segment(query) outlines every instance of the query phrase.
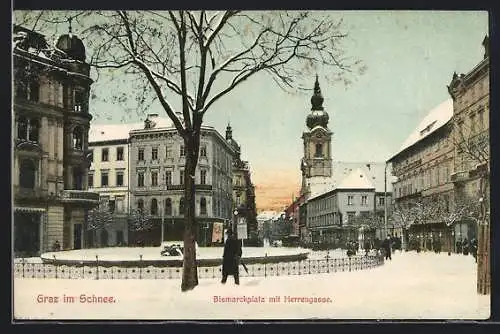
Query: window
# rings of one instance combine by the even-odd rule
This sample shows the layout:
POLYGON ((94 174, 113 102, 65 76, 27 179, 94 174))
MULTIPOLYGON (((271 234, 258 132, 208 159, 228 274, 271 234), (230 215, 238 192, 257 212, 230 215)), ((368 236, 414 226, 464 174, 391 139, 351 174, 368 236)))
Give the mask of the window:
POLYGON ((476 130, 476 119, 475 114, 471 114, 469 118, 470 118, 470 126, 471 134, 475 134, 476 130))
MULTIPOLYGON (((83 148, 83 131, 81 127, 75 127, 72 134, 73 138, 73 148, 75 149, 82 150, 83 148)), ((104 160, 102 161, 108 161, 106 160, 102 159, 104 160)))
POLYGON ((85 103, 85 92, 80 90, 75 90, 74 93, 74 111, 79 112, 83 111, 84 109, 83 107, 85 103))
POLYGON ((21 117, 18 119, 17 132, 17 138, 34 142, 38 142, 39 136, 39 121, 36 119, 30 119, 26 117, 21 117))
POLYGON ((158 204, 156 199, 154 197, 151 201, 151 211, 150 209, 151 215, 156 216, 158 213, 158 204))
POLYGON ((166 171, 165 174, 165 179, 166 185, 171 185, 172 183, 172 172, 170 171, 166 171))
POLYGON ((137 182, 137 186, 140 187, 144 187, 144 172, 139 172, 138 175, 137 182))
POLYGON ((207 213, 207 205, 205 197, 201 197, 200 202, 200 214, 202 215, 206 215, 207 213))
POLYGON ((115 200, 110 200, 108 203, 108 208, 110 213, 114 213, 116 208, 115 204, 115 200))
POLYGON ((206 170, 200 170, 200 184, 205 185, 206 183, 206 170))
POLYGON ((151 174, 151 185, 153 186, 157 186, 158 184, 158 172, 156 171, 152 171, 151 174))
POLYGON ((94 186, 94 175, 92 174, 88 174, 88 187, 91 188, 94 186))
POLYGON ((139 148, 138 153, 138 160, 140 161, 144 161, 144 150, 143 148, 139 148))
POLYGON ((101 187, 105 187, 108 186, 108 171, 102 171, 101 169, 101 187))
POLYGON ((458 139, 462 139, 464 137, 463 128, 463 120, 459 120, 457 124, 458 128, 458 134, 460 138, 458 139))
POLYGON ((183 157, 185 156, 185 149, 184 145, 181 145, 180 148, 180 156, 183 157))
POLYGON ((152 160, 158 160, 158 148, 152 148, 152 160))
POLYGON ((116 155, 117 157, 117 161, 123 161, 124 159, 124 148, 122 147, 117 147, 116 155))
POLYGON ((200 152, 200 156, 202 157, 206 157, 207 155, 207 149, 205 145, 203 145, 202 147, 201 145, 200 152))
POLYGON ((354 196, 349 195, 348 198, 348 205, 354 205, 354 196))
POLYGON ((83 171, 78 168, 74 168, 73 171, 73 189, 76 190, 83 190, 83 171))
POLYGON ((108 161, 109 153, 109 149, 107 148, 103 148, 101 152, 101 161, 108 161))
POLYGON ((123 186, 124 184, 124 172, 122 171, 117 171, 116 174, 116 186, 123 186))
POLYGON ((19 178, 19 183, 21 188, 30 189, 34 189, 36 184, 36 175, 37 169, 36 165, 34 161, 30 159, 26 159, 21 161, 20 165, 19 178))
POLYGON ((482 107, 478 112, 478 128, 479 130, 483 130, 484 128, 484 110, 482 107))
POLYGON ((165 201, 165 210, 164 208, 165 215, 170 216, 172 215, 172 202, 170 198, 167 198, 165 201))
POLYGON ((182 171, 181 169, 180 174, 180 180, 179 184, 182 185, 184 185, 185 174, 183 169, 182 171))
POLYGON ((172 156, 172 146, 168 145, 166 147, 166 158, 171 158, 172 156))
POLYGON ((35 78, 31 78, 29 84, 22 83, 18 86, 17 91, 17 95, 30 101, 37 102, 39 101, 40 86, 37 79, 35 78))
POLYGON ((144 203, 143 199, 139 199, 137 202, 137 207, 140 212, 143 212, 144 208, 144 203))
POLYGON ((379 205, 385 205, 385 199, 386 198, 382 197, 377 198, 379 199, 379 205))
POLYGON ((184 215, 185 207, 185 202, 184 198, 181 198, 179 204, 179 215, 184 215))
POLYGON ((315 157, 322 157, 323 155, 323 145, 321 143, 317 143, 315 146, 315 157))
POLYGON ((361 204, 363 205, 367 205, 367 196, 365 195, 363 195, 361 199, 361 204))
POLYGON ((236 199, 236 204, 238 207, 241 203, 241 199, 240 194, 237 194, 236 199))

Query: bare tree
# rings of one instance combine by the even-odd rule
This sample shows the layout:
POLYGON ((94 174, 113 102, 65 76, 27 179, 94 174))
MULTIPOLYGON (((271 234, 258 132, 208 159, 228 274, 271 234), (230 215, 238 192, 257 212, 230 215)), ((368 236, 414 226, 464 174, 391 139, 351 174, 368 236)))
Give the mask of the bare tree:
POLYGON ((455 116, 454 125, 453 140, 455 147, 455 156, 456 172, 458 177, 462 177, 466 180, 474 179, 478 180, 478 185, 476 189, 467 188, 465 184, 456 188, 460 196, 467 198, 474 202, 474 208, 468 216, 476 222, 478 229, 478 293, 483 294, 489 294, 491 278, 489 266, 490 252, 490 205, 489 201, 490 183, 490 156, 489 133, 488 129, 481 123, 478 124, 474 121, 467 122, 455 116))
MULTIPOLYGON (((310 77, 313 70, 325 70, 327 79, 342 80, 349 85, 349 75, 361 74, 365 70, 360 62, 349 58, 345 54, 341 42, 347 36, 342 30, 342 21, 320 12, 285 11, 247 12, 231 10, 214 12, 206 11, 113 11, 70 13, 52 13, 37 20, 47 23, 63 23, 68 15, 83 27, 80 34, 91 52, 90 62, 100 75, 106 74, 133 86, 137 104, 141 108, 149 107, 148 101, 157 101, 174 124, 186 147, 185 170, 185 207, 184 262, 181 289, 185 291, 193 289, 198 283, 195 253, 195 198, 194 177, 199 155, 200 133, 204 115, 215 103, 242 85, 245 81, 262 73, 267 75, 280 87, 286 90, 303 89, 301 82, 310 77)), ((123 102, 127 93, 119 93, 115 97, 123 102)))

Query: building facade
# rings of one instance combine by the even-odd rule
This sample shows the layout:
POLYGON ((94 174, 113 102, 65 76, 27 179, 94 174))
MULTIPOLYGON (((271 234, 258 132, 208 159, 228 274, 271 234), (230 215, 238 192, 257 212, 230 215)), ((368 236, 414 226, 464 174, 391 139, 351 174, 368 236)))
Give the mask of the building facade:
POLYGON ((237 210, 241 211, 240 214, 244 216, 247 224, 247 239, 244 243, 250 245, 256 245, 258 237, 257 228, 257 217, 255 199, 255 188, 252 182, 250 168, 248 162, 241 159, 241 146, 234 140, 232 133, 232 128, 229 124, 226 129, 226 139, 231 145, 235 153, 232 169, 233 173, 233 191, 232 198, 233 204, 232 211, 237 210))
POLYGON ((88 111, 89 92, 92 81, 89 76, 90 67, 85 61, 85 48, 80 39, 71 33, 60 36, 54 48, 47 43, 43 35, 20 26, 14 26, 13 51, 14 88, 13 111, 13 160, 12 158, 14 249, 16 256, 34 256, 52 249, 56 242, 64 249, 77 249, 85 247, 86 212, 98 203, 98 194, 87 191, 88 162, 88 134, 91 117, 88 111))
MULTIPOLYGON (((159 245, 162 240, 183 240, 184 226, 184 180, 185 150, 182 138, 177 134, 177 130, 172 127, 162 127, 157 114, 149 114, 141 129, 135 129, 130 132, 129 164, 130 168, 130 207, 146 214, 153 223, 150 228, 137 230, 129 232, 129 243, 137 243, 159 245)), ((202 127, 199 159, 196 170, 195 181, 196 194, 195 205, 195 214, 198 221, 197 240, 200 245, 206 245, 211 243, 212 229, 214 222, 228 223, 232 218, 232 195, 233 163, 234 151, 229 142, 212 127, 202 127)))
POLYGON ((91 162, 88 186, 94 191, 100 194, 100 210, 89 213, 99 215, 103 209, 109 212, 110 220, 95 224, 89 231, 89 246, 98 246, 103 247, 124 245, 128 244, 128 218, 130 214, 129 181, 129 133, 132 129, 141 127, 142 123, 135 124, 103 125, 92 125, 89 134, 89 148, 91 152, 91 162))
MULTIPOLYGON (((490 93, 489 80, 489 37, 485 36, 482 44, 485 50, 483 59, 468 73, 458 75, 454 72, 448 91, 453 100, 453 139, 454 143, 453 160, 453 170, 451 176, 457 201, 473 201, 477 203, 482 198, 489 212, 489 195, 490 191, 489 176, 490 167, 489 122, 490 110, 489 97, 490 93)), ((457 241, 465 238, 469 240, 476 237, 477 231, 477 222, 470 218, 461 220, 455 224, 454 234, 457 241)))
POLYGON ((392 174, 397 178, 393 185, 395 202, 392 221, 396 226, 400 226, 404 229, 403 247, 408 243, 418 244, 421 249, 433 249, 433 245, 438 241, 446 250, 452 246, 451 237, 451 231, 448 226, 447 216, 451 209, 451 204, 453 200, 453 186, 450 177, 453 166, 453 154, 454 146, 451 138, 452 128, 453 103, 449 98, 431 110, 403 144, 399 152, 389 159, 392 164, 392 174))

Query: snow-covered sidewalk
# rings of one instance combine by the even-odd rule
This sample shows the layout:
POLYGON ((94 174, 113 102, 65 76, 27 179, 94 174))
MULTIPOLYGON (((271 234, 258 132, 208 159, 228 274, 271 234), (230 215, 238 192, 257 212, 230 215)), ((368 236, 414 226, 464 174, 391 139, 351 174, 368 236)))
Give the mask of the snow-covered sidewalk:
POLYGON ((136 319, 147 320, 187 319, 200 320, 223 319, 309 319, 313 318, 356 319, 487 319, 490 312, 490 297, 476 295, 476 264, 471 256, 424 253, 397 253, 383 266, 368 270, 314 275, 247 278, 241 278, 241 286, 235 286, 231 276, 225 286, 216 279, 203 279, 194 290, 184 293, 180 292, 180 280, 102 280, 14 279, 14 316, 18 319, 136 319), (75 297, 74 302, 69 302, 68 296, 75 297))

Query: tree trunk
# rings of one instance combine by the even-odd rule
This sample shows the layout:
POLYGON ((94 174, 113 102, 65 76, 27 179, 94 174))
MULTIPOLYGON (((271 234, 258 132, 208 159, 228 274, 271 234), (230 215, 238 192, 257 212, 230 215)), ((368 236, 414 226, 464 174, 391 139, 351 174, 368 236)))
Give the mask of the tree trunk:
POLYGON ((193 289, 198 285, 198 281, 196 259, 196 249, 195 245, 197 225, 195 218, 195 173, 197 161, 196 147, 195 142, 191 136, 185 140, 186 163, 185 166, 184 182, 185 186, 184 195, 184 221, 185 225, 184 238, 184 246, 183 273, 181 287, 181 291, 188 291, 193 289))
POLYGON ((477 293, 484 295, 489 295, 491 291, 490 268, 490 256, 489 258, 490 250, 490 233, 489 224, 481 223, 478 227, 478 236, 477 271, 477 293))
POLYGON ((490 257, 490 229, 489 204, 488 198, 489 194, 488 179, 489 175, 486 173, 480 177, 480 195, 481 199, 480 208, 480 215, 478 231, 477 269, 477 292, 483 295, 487 295, 491 293, 490 257))

